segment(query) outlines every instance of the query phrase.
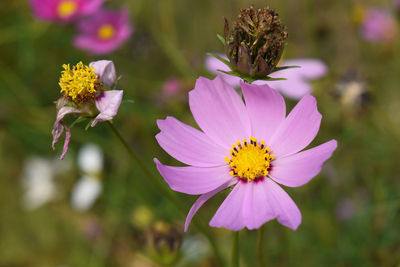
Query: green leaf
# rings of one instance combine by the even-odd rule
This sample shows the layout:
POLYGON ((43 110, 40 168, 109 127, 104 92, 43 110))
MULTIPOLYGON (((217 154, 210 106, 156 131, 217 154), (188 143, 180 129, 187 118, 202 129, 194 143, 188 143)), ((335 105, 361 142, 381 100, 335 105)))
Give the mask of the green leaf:
POLYGON ((226 43, 226 42, 224 38, 225 37, 223 37, 219 34, 217 34, 217 37, 225 47, 226 43))

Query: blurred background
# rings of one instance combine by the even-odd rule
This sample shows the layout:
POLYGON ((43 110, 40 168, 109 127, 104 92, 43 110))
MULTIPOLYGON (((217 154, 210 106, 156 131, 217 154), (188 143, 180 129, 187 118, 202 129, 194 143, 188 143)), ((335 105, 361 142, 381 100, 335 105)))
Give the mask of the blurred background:
MULTIPOLYGON (((104 55, 92 55, 75 47, 72 42, 77 32, 73 22, 67 24, 38 20, 27 0, 2 1, 0 11, 0 266, 220 266, 207 241, 193 225, 183 234, 184 215, 161 196, 131 159, 105 123, 85 131, 85 124, 73 126, 69 151, 63 161, 58 160, 62 145, 58 143, 56 151, 51 150, 51 132, 56 114, 55 102, 60 96, 58 82, 62 64, 112 59, 121 78, 119 88, 124 90, 124 98, 134 100, 123 102, 113 123, 149 168, 157 175, 152 159, 157 156, 164 163, 171 165, 178 164, 158 146, 154 137, 157 132, 156 119, 173 116, 188 124, 195 125, 187 104, 187 92, 193 88, 198 76, 214 77, 204 66, 206 52, 225 52, 216 34, 223 34, 223 17, 233 22, 239 10, 253 4, 257 7, 270 6, 278 12, 289 34, 284 59, 315 58, 325 62, 329 70, 326 76, 311 82, 323 118, 320 131, 312 146, 332 139, 338 139, 338 148, 319 175, 301 188, 285 188, 297 204, 303 215, 302 225, 295 232, 273 221, 266 223, 264 240, 265 260, 269 266, 400 266, 400 168, 398 152, 400 147, 400 42, 398 28, 400 21, 400 5, 388 0, 354 1, 292 0, 247 1, 243 0, 217 1, 155 0, 105 1, 104 6, 111 9, 128 9, 133 34, 117 49, 104 55), (384 23, 371 22, 379 32, 372 38, 362 30, 370 8, 377 8, 389 14, 384 23)), ((240 266, 255 266, 256 231, 242 230, 240 234, 240 266)), ((231 231, 207 227, 226 261, 230 258, 231 231)), ((214 197, 199 211, 194 220, 208 222, 225 196, 226 192, 214 197)), ((189 212, 196 197, 175 193, 189 212)), ((297 102, 289 99, 287 103, 290 110, 297 102)), ((161 177, 157 176, 163 186, 168 187, 161 177)))

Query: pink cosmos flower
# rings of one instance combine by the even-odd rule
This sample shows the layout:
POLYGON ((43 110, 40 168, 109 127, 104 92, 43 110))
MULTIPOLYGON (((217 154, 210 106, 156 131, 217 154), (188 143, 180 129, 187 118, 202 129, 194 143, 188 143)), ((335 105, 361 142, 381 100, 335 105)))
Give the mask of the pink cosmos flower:
MULTIPOLYGON (((302 68, 294 68, 278 71, 270 74, 269 77, 274 78, 286 78, 286 80, 269 81, 259 80, 252 83, 262 85, 267 84, 274 89, 277 90, 287 97, 294 99, 300 99, 304 96, 312 91, 312 87, 310 80, 321 78, 326 75, 328 69, 325 63, 317 59, 306 58, 300 59, 283 60, 280 66, 299 66, 302 68)), ((233 87, 239 87, 241 78, 220 72, 217 70, 230 71, 229 67, 219 60, 211 56, 207 56, 205 64, 207 70, 214 74, 218 74, 233 87)), ((218 55, 226 59, 227 59, 225 55, 219 54, 218 55)))
POLYGON ((97 12, 93 15, 79 22, 77 26, 80 33, 74 38, 74 45, 78 48, 85 50, 94 55, 105 54, 115 50, 124 42, 129 38, 132 33, 132 28, 129 21, 129 14, 127 10, 116 11, 106 10, 104 9, 97 12))
POLYGON ((170 98, 177 94, 178 93, 181 86, 179 79, 172 77, 165 82, 162 88, 162 94, 164 98, 170 98))
POLYGON ((393 0, 392 3, 394 8, 398 13, 400 10, 400 0, 393 0))
POLYGON ((382 43, 388 43, 393 42, 397 34, 397 25, 395 19, 389 10, 372 8, 369 8, 366 12, 363 22, 360 29, 362 37, 366 40, 371 42, 382 43))
POLYGON ((291 187, 300 186, 308 182, 319 173, 324 162, 330 157, 337 146, 337 142, 332 140, 313 148, 301 152, 315 137, 319 129, 322 116, 318 111, 315 98, 310 95, 305 95, 286 117, 286 106, 282 96, 267 85, 257 85, 240 82, 245 103, 237 92, 218 75, 213 81, 202 77, 197 80, 195 87, 189 94, 189 105, 195 120, 202 131, 197 130, 171 117, 156 122, 161 131, 156 136, 157 141, 166 152, 178 160, 190 166, 182 167, 167 166, 154 159, 160 173, 171 188, 176 191, 188 194, 201 195, 191 208, 185 222, 185 232, 193 216, 206 201, 217 193, 229 187, 234 187, 219 208, 210 222, 212 227, 223 227, 236 231, 243 228, 256 229, 268 221, 276 218, 280 223, 294 230, 298 227, 301 221, 301 214, 295 203, 278 184, 291 187))
POLYGON ((50 21, 69 22, 78 17, 91 14, 97 11, 101 6, 105 0, 29 0, 34 12, 35 16, 40 19, 50 21))
MULTIPOLYGON (((94 116, 93 111, 92 104, 90 103, 72 106, 68 105, 70 103, 67 98, 64 96, 58 100, 57 109, 58 110, 56 120, 53 127, 52 134, 53 135, 52 148, 55 149, 55 145, 64 131, 65 131, 65 139, 62 153, 59 159, 63 159, 67 151, 71 135, 71 130, 63 120, 64 117, 69 114, 80 114, 86 116, 94 116)), ((95 112, 98 114, 91 123, 91 127, 94 127, 98 122, 102 122, 113 119, 117 113, 122 100, 123 94, 123 90, 105 90, 97 94, 94 100, 96 108, 95 112)), ((110 88, 114 83, 116 79, 116 73, 114 63, 108 60, 101 60, 90 63, 89 66, 94 67, 94 72, 97 74, 100 84, 110 88)))

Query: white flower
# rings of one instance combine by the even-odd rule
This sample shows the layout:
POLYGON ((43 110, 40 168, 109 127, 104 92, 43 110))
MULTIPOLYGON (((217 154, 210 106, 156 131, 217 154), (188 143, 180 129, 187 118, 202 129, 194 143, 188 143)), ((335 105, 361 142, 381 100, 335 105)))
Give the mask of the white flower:
POLYGON ((24 208, 28 210, 32 210, 37 208, 54 198, 56 193, 56 190, 53 178, 54 176, 54 170, 52 167, 52 162, 46 159, 39 157, 35 156, 27 159, 24 163, 23 171, 22 176, 22 184, 25 190, 25 194, 23 195, 22 204, 24 208))
POLYGON ((102 151, 100 147, 97 145, 92 143, 88 143, 83 146, 80 150, 78 156, 78 165, 81 171, 82 171, 86 174, 97 174, 103 171, 103 160, 104 156, 102 151))
POLYGON ((100 180, 96 178, 89 176, 83 175, 74 186, 72 191, 71 204, 73 208, 79 211, 85 211, 89 209, 102 192, 102 184, 100 180))

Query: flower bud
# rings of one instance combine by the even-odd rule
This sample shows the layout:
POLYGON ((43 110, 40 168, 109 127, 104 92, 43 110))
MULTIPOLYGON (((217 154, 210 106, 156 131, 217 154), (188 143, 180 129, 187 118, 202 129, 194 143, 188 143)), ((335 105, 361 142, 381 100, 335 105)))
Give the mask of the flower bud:
POLYGON ((148 254, 152 260, 164 266, 165 265, 171 266, 178 258, 183 235, 181 227, 161 221, 155 223, 151 226, 147 232, 147 250, 148 254))
POLYGON ((226 47, 226 54, 233 69, 241 73, 254 77, 264 77, 273 72, 281 57, 287 35, 285 28, 281 23, 277 13, 268 7, 261 9, 255 9, 253 5, 249 8, 240 10, 240 13, 234 24, 232 31, 230 31, 228 22, 225 18, 225 24, 224 31, 226 47))

